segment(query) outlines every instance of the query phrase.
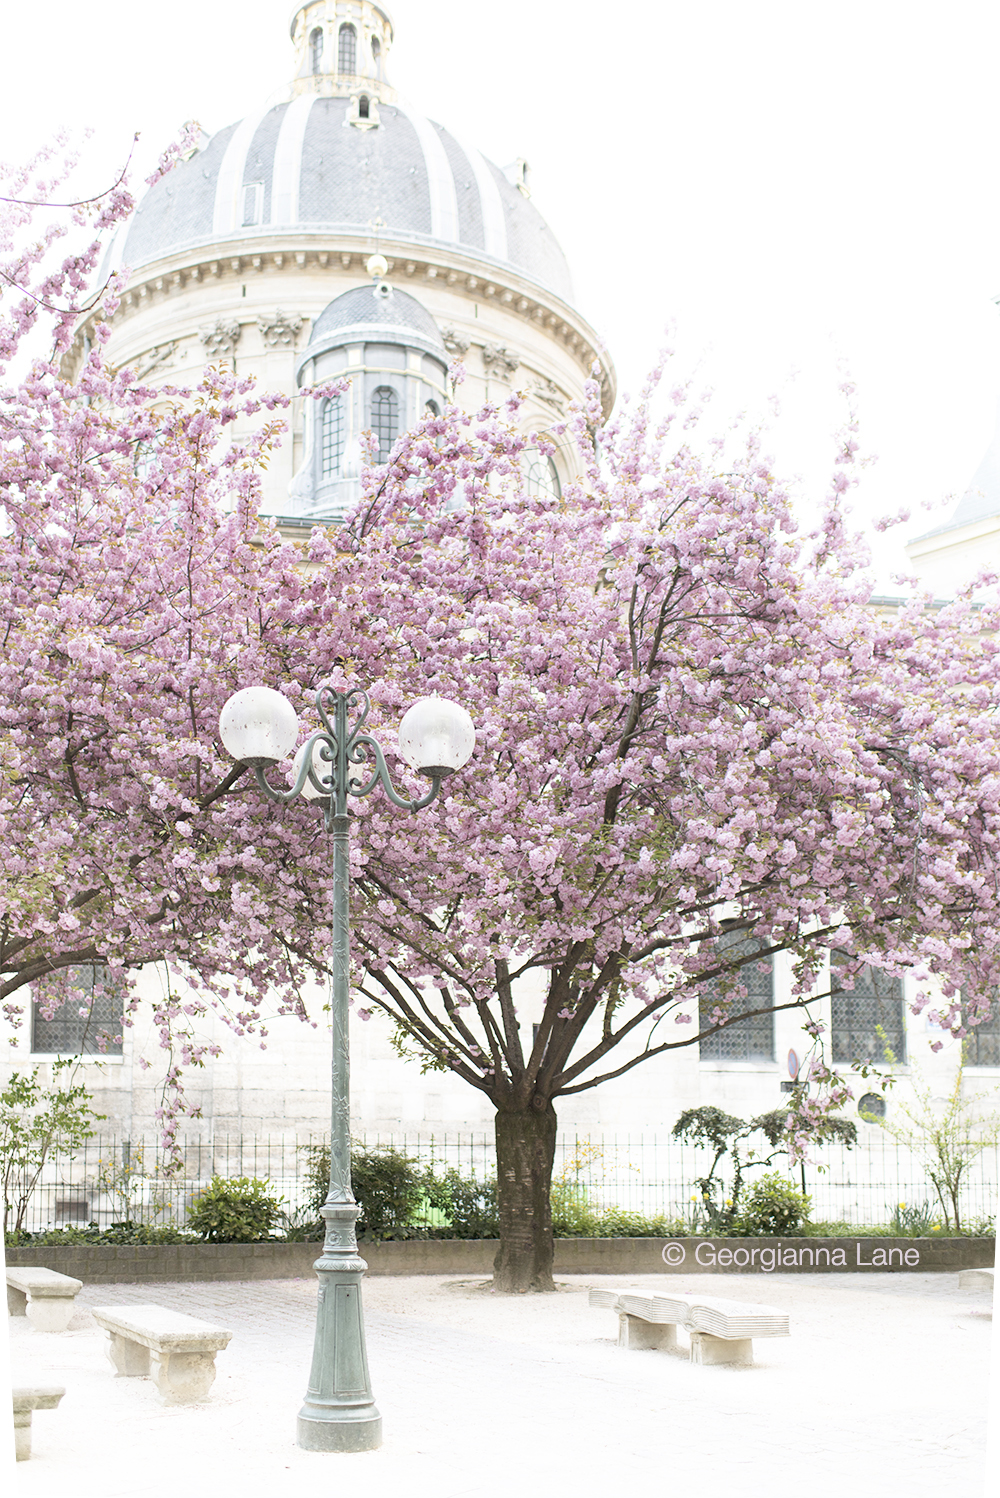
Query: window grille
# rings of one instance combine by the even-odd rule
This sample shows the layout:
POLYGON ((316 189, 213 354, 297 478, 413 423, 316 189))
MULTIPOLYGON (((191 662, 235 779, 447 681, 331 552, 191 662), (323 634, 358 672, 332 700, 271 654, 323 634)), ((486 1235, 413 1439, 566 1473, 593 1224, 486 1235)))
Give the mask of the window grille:
POLYGON ((969 1027, 963 1042, 963 1065, 971 1067, 1000 1067, 1000 999, 995 994, 991 998, 991 1012, 988 1018, 973 1027, 969 1027))
POLYGON ((552 459, 533 447, 524 451, 523 459, 527 492, 531 497, 546 497, 556 499, 560 498, 561 490, 557 472, 552 459))
POLYGON ((243 226, 253 226, 263 222, 264 185, 261 181, 245 184, 243 191, 243 226))
POLYGON ((377 461, 382 464, 387 462, 398 432, 398 399, 394 390, 387 386, 379 386, 374 392, 372 400, 372 428, 378 440, 378 448, 377 461))
POLYGON ((866 965, 855 976, 855 986, 852 990, 840 989, 837 975, 837 967, 852 960, 848 953, 834 950, 831 954, 831 1013, 832 1059, 836 1062, 864 1062, 885 1063, 887 1046, 899 1063, 905 1061, 905 1036, 902 980, 866 965))
POLYGON ((323 46, 324 40, 322 28, 315 28, 310 36, 311 58, 311 72, 316 73, 321 71, 322 66, 323 46))
POLYGON ((323 411, 322 422, 321 466, 322 478, 327 479, 339 476, 344 444, 343 417, 343 407, 339 396, 327 401, 323 411))
POLYGON ((354 74, 356 70, 356 30, 352 24, 341 25, 338 38, 338 70, 340 74, 354 74))
POLYGON ((50 1019, 44 1019, 37 1003, 32 1002, 32 1051, 39 1054, 122 1054, 122 1022, 124 1003, 124 987, 103 964, 86 964, 69 969, 68 977, 70 988, 66 998, 50 1019))
MULTIPOLYGON (((774 1061, 774 1028, 773 1013, 769 1012, 729 1024, 700 1040, 700 1059, 705 1060, 746 1061, 774 1061)), ((730 1015, 734 1018, 773 1003, 773 961, 769 955, 746 963, 738 969, 739 982, 748 989, 746 996, 735 996, 730 1001, 730 1015)), ((699 994, 699 1028, 703 1030, 710 1025, 712 1012, 724 999, 718 982, 705 984, 699 994)), ((732 933, 719 938, 718 949, 730 957, 744 957, 759 951, 759 942, 746 939, 742 933, 732 933)))

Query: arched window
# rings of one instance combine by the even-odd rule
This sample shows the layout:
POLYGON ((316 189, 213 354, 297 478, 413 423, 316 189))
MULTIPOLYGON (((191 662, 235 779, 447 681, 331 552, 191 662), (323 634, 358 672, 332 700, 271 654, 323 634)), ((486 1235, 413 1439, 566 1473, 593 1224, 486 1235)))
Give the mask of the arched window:
POLYGON ((533 497, 546 497, 556 499, 560 498, 561 490, 558 475, 552 459, 533 447, 525 449, 522 456, 527 492, 533 497))
POLYGON ((362 95, 359 100, 358 117, 362 119, 369 119, 369 97, 362 95))
POLYGON ((377 461, 382 464, 387 462, 398 432, 398 399, 394 390, 387 386, 378 386, 374 392, 372 399, 372 428, 378 440, 378 448, 377 461))
POLYGON ((438 403, 432 399, 428 399, 425 403, 425 411, 429 416, 436 417, 440 415, 440 409, 438 403))
POLYGON ((381 51, 381 44, 380 39, 376 36, 372 36, 371 41, 371 51, 373 59, 377 64, 381 51))
POLYGON ((316 74, 321 71, 322 65, 324 38, 322 28, 317 27, 312 32, 310 37, 311 71, 316 74))
POLYGON ((340 396, 327 401, 323 410, 322 421, 321 456, 321 475, 324 480, 337 477, 340 472, 344 445, 343 408, 340 396))
POLYGON ((839 966, 852 960, 845 951, 831 951, 831 1009, 832 1059, 836 1062, 885 1062, 887 1047, 898 1062, 905 1062, 905 1039, 902 980, 877 969, 865 966, 855 975, 853 989, 841 989, 837 974, 839 966))
MULTIPOLYGON (((769 1012, 726 1025, 700 1041, 701 1060, 750 1061, 774 1061, 774 1030, 773 1013, 769 1012)), ((729 1001, 730 1021, 773 1003, 773 963, 770 956, 746 962, 737 970, 737 981, 748 990, 745 996, 734 996, 729 1001)), ((759 950, 759 944, 741 933, 735 932, 719 937, 717 947, 730 959, 750 956, 759 950)), ((725 1000, 718 983, 707 983, 699 992, 699 1029, 703 1030, 710 1025, 712 1012, 725 1000)))
POLYGON ((350 24, 341 25, 338 40, 338 70, 340 74, 354 74, 356 70, 356 31, 354 26, 350 24))

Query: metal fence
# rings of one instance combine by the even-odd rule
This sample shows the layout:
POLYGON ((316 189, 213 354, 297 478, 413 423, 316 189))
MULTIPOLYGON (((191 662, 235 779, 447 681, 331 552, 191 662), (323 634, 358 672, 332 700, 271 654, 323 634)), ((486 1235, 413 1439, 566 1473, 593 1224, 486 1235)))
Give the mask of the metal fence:
MULTIPOLYGON (((190 1138, 180 1142, 179 1164, 172 1168, 157 1139, 93 1137, 72 1155, 51 1154, 30 1196, 23 1226, 30 1231, 95 1222, 102 1227, 124 1220, 183 1225, 192 1203, 214 1176, 266 1178, 291 1216, 308 1212, 308 1149, 326 1145, 323 1135, 307 1139, 238 1137, 190 1138)), ((694 1182, 709 1172, 711 1155, 665 1135, 591 1135, 559 1135, 552 1179, 595 1212, 613 1207, 644 1216, 693 1219, 697 1193, 694 1182)), ((898 1204, 936 1204, 935 1191, 916 1157, 890 1139, 877 1136, 850 1149, 836 1144, 816 1151, 812 1165, 790 1167, 783 1154, 767 1169, 778 1170, 811 1196, 813 1220, 865 1225, 885 1224, 898 1204)), ((393 1147, 439 1174, 452 1167, 464 1176, 483 1180, 495 1172, 495 1148, 492 1133, 370 1135, 355 1141, 364 1148, 393 1147)), ((963 1223, 981 1221, 997 1213, 1000 1149, 991 1145, 969 1166, 960 1197, 963 1223)), ((754 1166, 743 1178, 747 1186, 762 1172, 754 1166)), ((725 1186, 732 1178, 724 1163, 720 1173, 725 1186)))

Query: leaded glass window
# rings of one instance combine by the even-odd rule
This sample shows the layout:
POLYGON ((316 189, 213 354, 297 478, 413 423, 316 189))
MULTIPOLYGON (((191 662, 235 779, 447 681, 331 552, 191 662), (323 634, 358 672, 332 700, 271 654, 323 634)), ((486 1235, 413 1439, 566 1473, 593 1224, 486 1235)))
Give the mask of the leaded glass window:
POLYGON ((327 401, 323 411, 322 421, 321 470, 323 479, 336 478, 340 472, 344 443, 343 405, 340 398, 336 397, 327 401))
POLYGON ((543 454, 536 448, 529 448, 524 451, 522 460, 524 467, 527 492, 531 496, 559 499, 561 491, 557 471, 551 458, 543 454))
POLYGON ((377 462, 382 463, 387 462, 398 431, 398 399, 394 390, 387 386, 380 386, 375 389, 372 399, 372 428, 378 440, 377 462))
POLYGON ((969 1026, 963 1042, 963 1062, 965 1066, 994 1067, 1000 1066, 1000 998, 994 995, 991 1001, 990 1017, 974 1026, 969 1026))
POLYGON ((897 1062, 905 1062, 905 1035, 902 979, 866 965, 854 976, 854 989, 840 989, 837 968, 853 959, 845 952, 834 950, 831 954, 831 1017, 832 1059, 836 1062, 873 1062, 878 1064, 887 1062, 886 1049, 890 1050, 897 1062))
POLYGON ((341 26, 338 39, 338 69, 340 74, 354 74, 356 70, 356 31, 353 25, 347 24, 341 26))
POLYGON ((44 995, 32 1004, 32 1051, 41 1054, 121 1054, 124 989, 119 979, 115 978, 103 964, 85 964, 71 968, 58 980, 60 989, 66 984, 66 997, 49 1019, 44 1016, 44 995))
MULTIPOLYGON (((730 1021, 723 1027, 700 1040, 700 1056, 702 1060, 733 1061, 774 1061, 774 1024, 772 1011, 743 1019, 738 1017, 773 1004, 773 962, 770 955, 743 963, 738 972, 738 982, 748 990, 745 996, 737 995, 729 1000, 730 1021)), ((705 984, 699 994, 699 1029, 704 1030, 712 1023, 711 1014, 725 999, 718 982, 705 984)), ((720 936, 717 944, 720 952, 731 958, 745 957, 759 951, 759 944, 739 932, 720 936)))
POLYGON ((314 73, 321 72, 324 40, 322 28, 315 28, 310 37, 311 59, 311 71, 314 73))

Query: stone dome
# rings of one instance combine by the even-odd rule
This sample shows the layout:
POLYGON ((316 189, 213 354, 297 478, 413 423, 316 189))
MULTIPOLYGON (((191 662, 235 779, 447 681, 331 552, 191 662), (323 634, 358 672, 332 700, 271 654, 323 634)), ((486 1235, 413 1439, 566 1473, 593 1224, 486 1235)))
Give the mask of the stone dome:
POLYGON ((400 104, 371 100, 371 114, 359 119, 356 100, 305 93, 289 101, 270 106, 214 134, 205 147, 153 185, 140 202, 115 259, 135 269, 166 256, 233 239, 308 233, 368 235, 375 250, 379 234, 397 246, 460 248, 464 256, 483 261, 484 271, 509 265, 566 301, 573 301, 567 262, 552 232, 524 192, 470 145, 462 144, 444 128, 400 104))
POLYGON ((415 297, 386 283, 354 287, 334 299, 315 320, 311 330, 308 350, 311 355, 318 346, 344 341, 346 335, 355 333, 367 339, 425 345, 447 361, 448 357, 442 337, 432 316, 415 297))

